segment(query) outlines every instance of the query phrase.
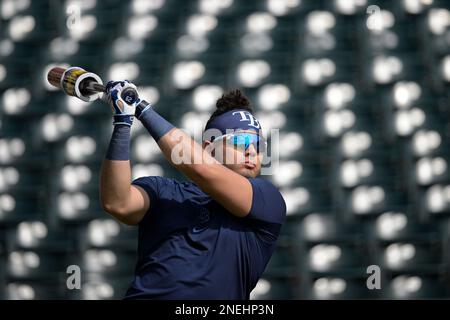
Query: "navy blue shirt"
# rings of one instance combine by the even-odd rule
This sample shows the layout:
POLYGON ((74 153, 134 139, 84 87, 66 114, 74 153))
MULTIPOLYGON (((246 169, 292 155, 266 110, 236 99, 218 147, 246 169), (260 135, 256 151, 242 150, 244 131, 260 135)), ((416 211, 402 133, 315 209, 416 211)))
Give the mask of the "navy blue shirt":
POLYGON ((139 223, 138 258, 133 281, 124 299, 248 299, 251 291, 262 274, 274 250, 281 226, 286 216, 286 205, 278 189, 270 182, 261 178, 249 178, 253 191, 253 199, 250 213, 244 218, 235 217, 192 182, 183 182, 163 177, 150 176, 134 180, 133 184, 142 187, 150 196, 150 208, 139 223))

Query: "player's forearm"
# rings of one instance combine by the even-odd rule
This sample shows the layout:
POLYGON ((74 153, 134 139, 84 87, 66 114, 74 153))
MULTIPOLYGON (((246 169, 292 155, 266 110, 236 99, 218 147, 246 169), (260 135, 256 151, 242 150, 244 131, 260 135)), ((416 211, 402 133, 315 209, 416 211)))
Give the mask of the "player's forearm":
POLYGON ((138 118, 153 137, 155 139, 167 160, 180 171, 195 182, 198 183, 201 177, 206 177, 206 173, 212 170, 220 164, 194 140, 181 130, 175 127, 157 113, 151 107, 139 114, 138 118))
POLYGON ((105 159, 102 164, 100 180, 100 197, 102 206, 107 212, 111 213, 115 211, 120 211, 120 208, 124 207, 130 195, 131 179, 131 170, 129 158, 130 127, 125 125, 117 125, 114 129, 105 159))
POLYGON ((153 109, 149 109, 145 112, 140 114, 139 118, 152 136, 154 137, 167 160, 197 185, 201 189, 208 194, 230 212, 236 216, 243 217, 247 215, 250 210, 252 198, 252 188, 249 181, 245 178, 225 167, 209 154, 208 150, 204 150, 201 145, 196 142, 181 130, 173 126, 160 116, 153 109))
POLYGON ((158 144, 166 159, 177 169, 195 182, 198 183, 202 183, 202 179, 204 180, 213 175, 214 169, 222 165, 215 159, 194 140, 188 135, 178 128, 174 128, 159 140, 158 144))
POLYGON ((248 180, 228 169, 210 155, 208 151, 203 149, 201 145, 194 140, 180 129, 174 128, 158 141, 159 146, 170 163, 197 185, 202 191, 209 195, 219 203, 231 213, 239 217, 244 217, 249 213, 252 199, 252 189, 248 180))

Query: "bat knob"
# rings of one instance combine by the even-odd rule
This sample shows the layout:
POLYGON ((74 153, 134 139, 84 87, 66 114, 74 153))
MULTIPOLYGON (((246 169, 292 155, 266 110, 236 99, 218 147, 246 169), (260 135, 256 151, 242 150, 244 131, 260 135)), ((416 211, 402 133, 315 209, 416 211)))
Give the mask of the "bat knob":
POLYGON ((126 103, 131 104, 135 103, 138 99, 138 95, 137 91, 133 88, 127 88, 123 90, 121 94, 121 97, 126 103))

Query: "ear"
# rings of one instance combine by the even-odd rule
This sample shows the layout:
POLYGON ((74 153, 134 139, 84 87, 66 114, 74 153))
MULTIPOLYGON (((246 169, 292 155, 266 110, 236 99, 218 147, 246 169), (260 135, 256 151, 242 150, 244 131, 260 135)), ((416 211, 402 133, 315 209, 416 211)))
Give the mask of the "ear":
MULTIPOLYGON (((207 152, 208 150, 209 152, 208 147, 212 147, 212 142, 208 140, 204 140, 202 145, 203 149, 207 150, 207 152)), ((215 154, 215 151, 214 149, 210 151, 211 154, 214 158, 215 154)))

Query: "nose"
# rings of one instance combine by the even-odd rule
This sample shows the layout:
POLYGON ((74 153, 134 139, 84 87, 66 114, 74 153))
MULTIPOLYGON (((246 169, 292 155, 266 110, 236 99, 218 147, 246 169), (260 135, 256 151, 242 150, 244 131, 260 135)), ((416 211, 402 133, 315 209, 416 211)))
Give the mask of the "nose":
POLYGON ((257 151, 254 145, 252 143, 247 149, 245 153, 246 156, 249 157, 253 157, 257 155, 257 151))

